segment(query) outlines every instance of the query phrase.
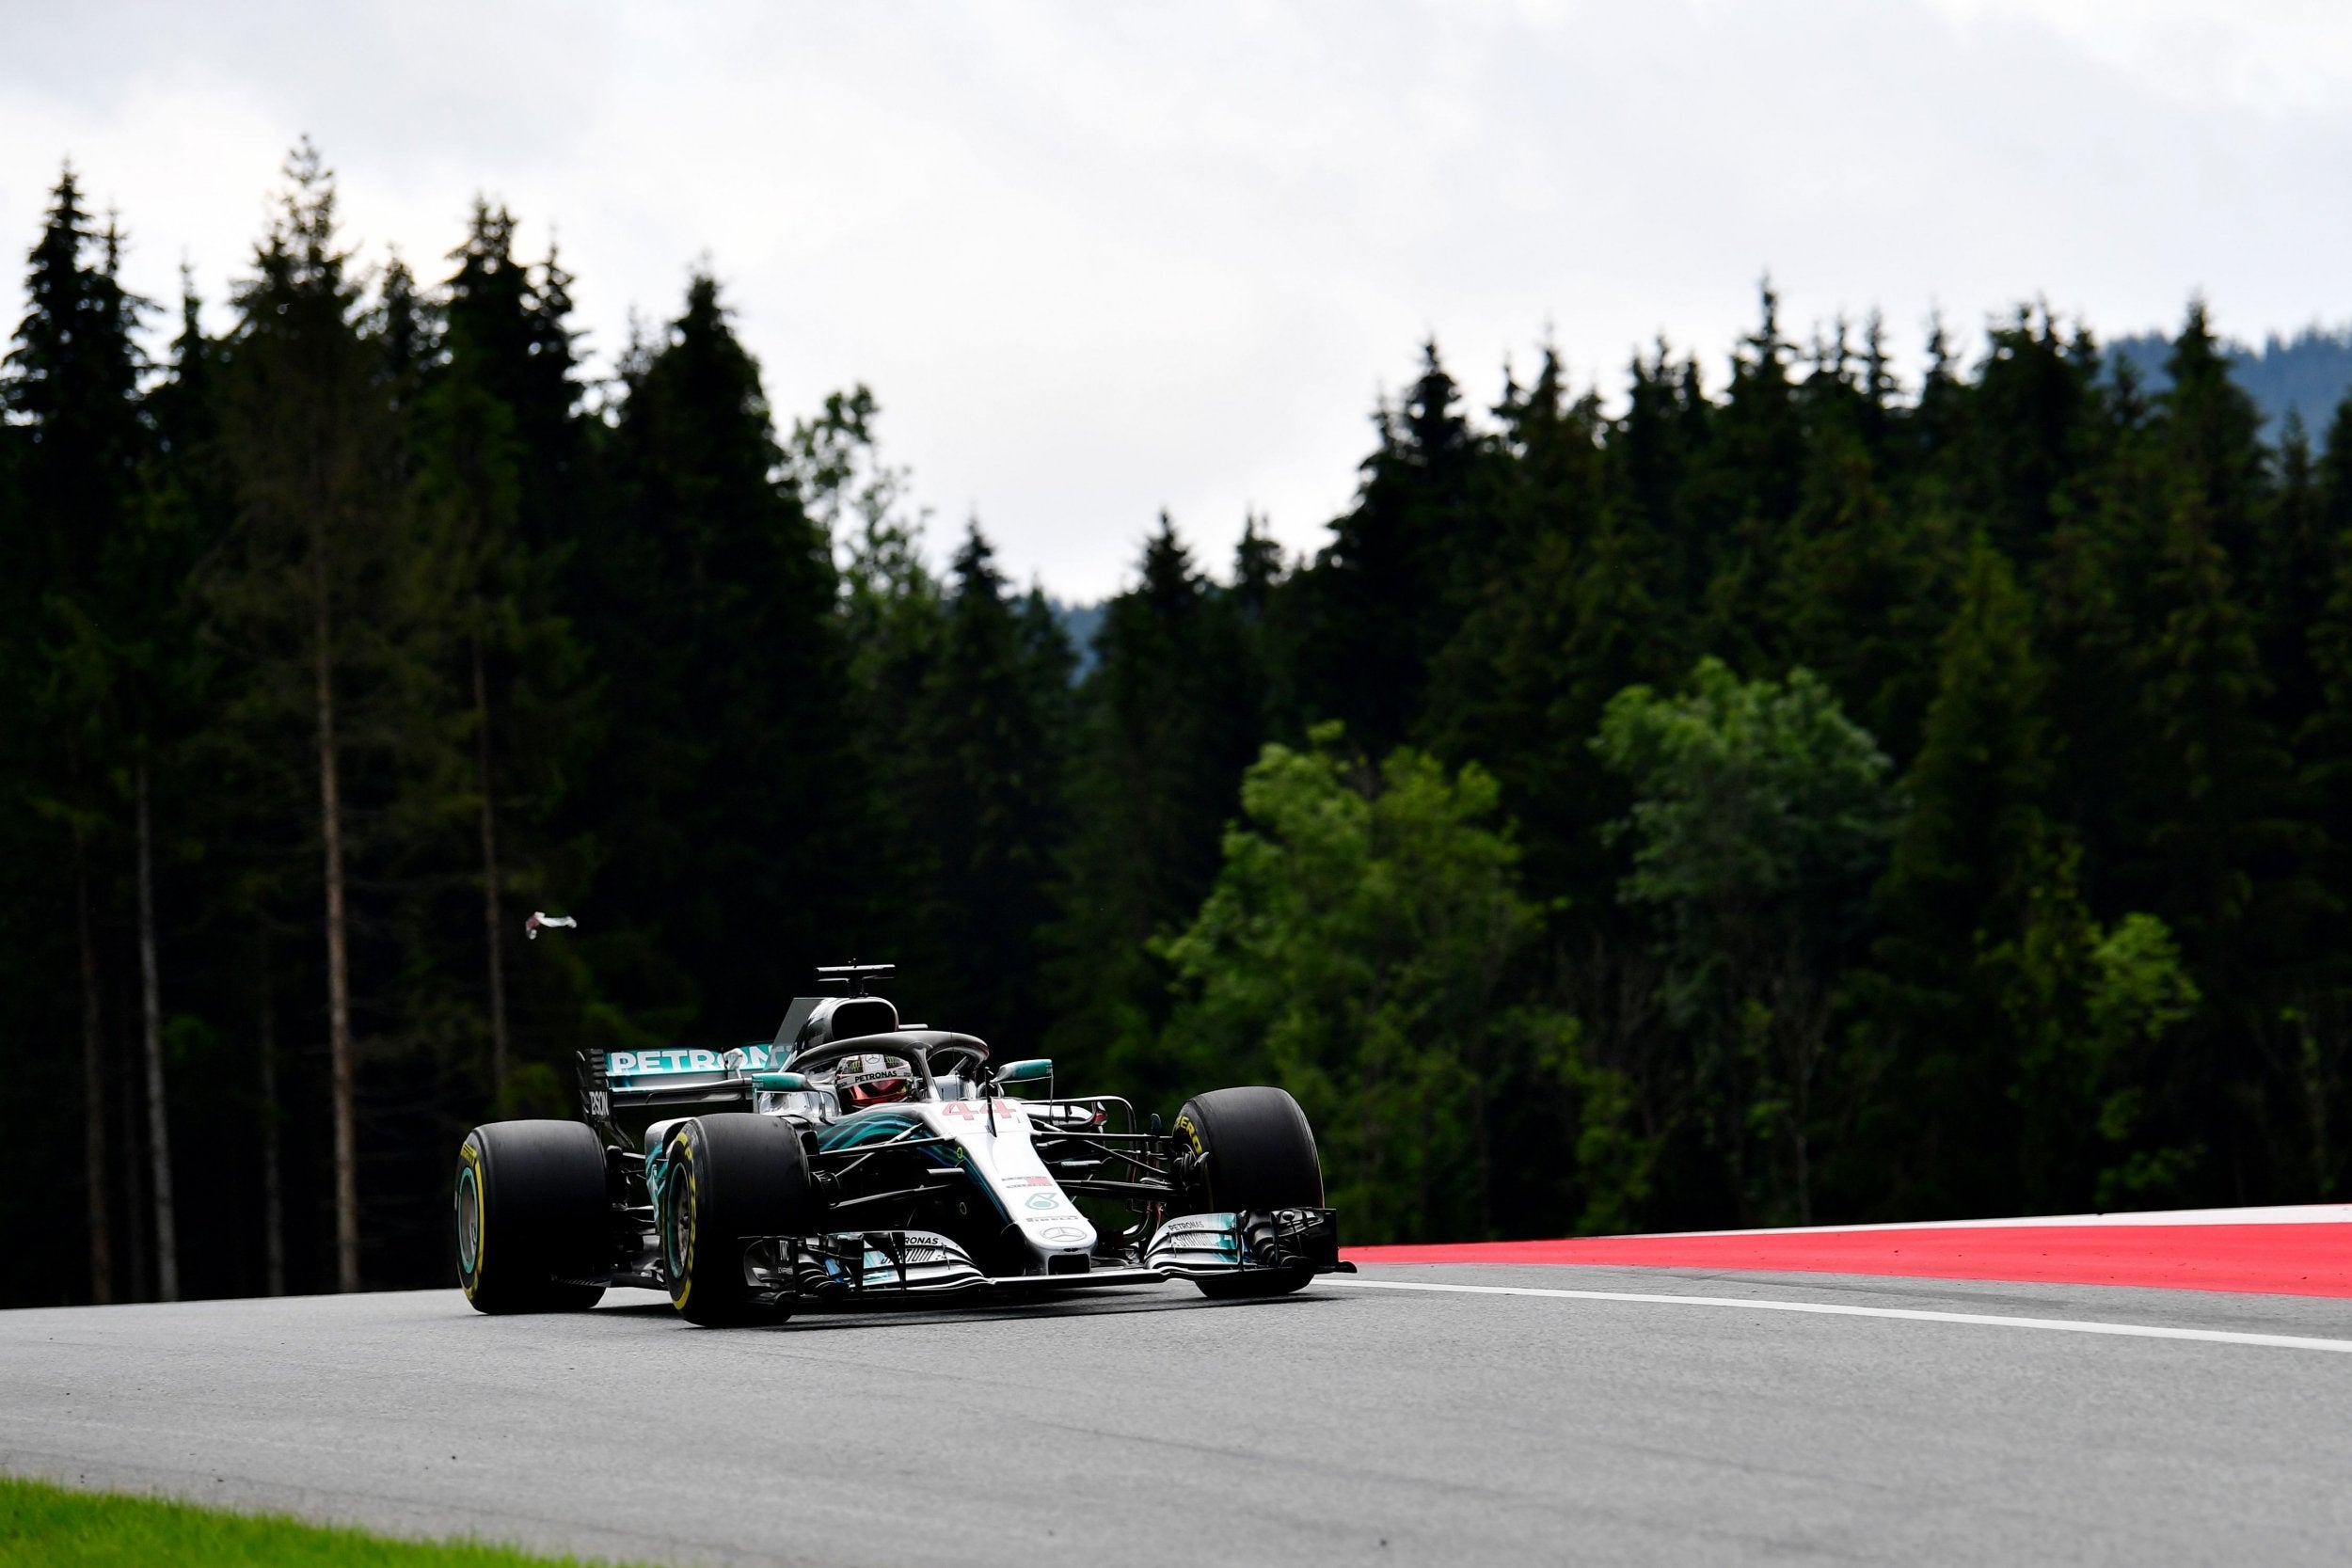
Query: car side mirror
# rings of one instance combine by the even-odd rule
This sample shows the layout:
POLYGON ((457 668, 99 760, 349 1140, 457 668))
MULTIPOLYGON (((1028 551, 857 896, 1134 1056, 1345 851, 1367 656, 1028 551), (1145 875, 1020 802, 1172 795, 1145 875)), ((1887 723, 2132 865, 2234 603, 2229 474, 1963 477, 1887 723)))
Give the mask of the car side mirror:
POLYGON ((809 1086, 807 1078, 803 1074, 787 1071, 761 1071, 751 1075, 755 1089, 768 1092, 806 1090, 809 1086))

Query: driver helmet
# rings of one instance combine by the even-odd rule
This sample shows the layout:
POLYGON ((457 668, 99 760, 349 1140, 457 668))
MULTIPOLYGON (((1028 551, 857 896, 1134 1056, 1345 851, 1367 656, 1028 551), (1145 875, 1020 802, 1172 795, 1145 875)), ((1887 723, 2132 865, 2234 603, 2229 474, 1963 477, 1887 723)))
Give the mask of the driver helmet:
POLYGON ((836 1069, 834 1085, 845 1111, 855 1111, 870 1106, 903 1101, 910 1097, 914 1087, 910 1067, 904 1060, 891 1056, 868 1053, 845 1056, 836 1069))

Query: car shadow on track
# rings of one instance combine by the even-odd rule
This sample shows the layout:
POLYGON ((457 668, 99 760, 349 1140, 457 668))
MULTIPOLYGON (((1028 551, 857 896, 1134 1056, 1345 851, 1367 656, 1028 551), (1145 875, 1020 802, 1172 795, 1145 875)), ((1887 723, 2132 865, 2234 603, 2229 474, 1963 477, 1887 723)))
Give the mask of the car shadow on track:
MULTIPOLYGON (((852 1306, 803 1308, 785 1321, 749 1323, 723 1333, 805 1333, 1020 1322, 1048 1323, 1071 1318, 1327 1306, 1346 1297, 1302 1294, 1254 1300, 1218 1302, 1196 1296, 1188 1298, 1094 1297, 1087 1299, 961 1307, 946 1305, 882 1309, 852 1306)), ((675 1321, 675 1311, 664 1302, 599 1307, 599 1314, 675 1321)))

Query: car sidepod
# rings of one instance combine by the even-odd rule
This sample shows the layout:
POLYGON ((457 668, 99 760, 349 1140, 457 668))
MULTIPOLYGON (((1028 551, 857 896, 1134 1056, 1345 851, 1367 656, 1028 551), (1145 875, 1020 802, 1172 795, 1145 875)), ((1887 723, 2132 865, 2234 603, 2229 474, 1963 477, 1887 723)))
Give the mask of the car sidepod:
MULTIPOLYGON (((742 1237, 744 1279, 752 1290, 774 1305, 866 1302, 991 1291, 1019 1293, 1186 1279, 1214 1293, 1251 1293, 1253 1281, 1286 1290, 1312 1275, 1350 1269, 1339 1259, 1335 1212, 1318 1206, 1188 1213, 1168 1218, 1146 1235, 1139 1255, 1127 1244, 1104 1248, 1099 1232, 1040 1155, 1038 1134, 1053 1135, 1051 1104, 1000 1099, 900 1102, 847 1116, 814 1132, 812 1157, 828 1194, 820 1233, 742 1237), (938 1215, 931 1227, 848 1228, 862 1208, 876 1217, 938 1215)), ((645 1173, 657 1203, 670 1174, 650 1159, 645 1173)))
POLYGON ((871 1187, 908 1180, 904 1164, 885 1168, 881 1159, 901 1148, 920 1154, 924 1195, 961 1194, 971 1217, 962 1238, 927 1229, 836 1230, 815 1236, 757 1238, 746 1251, 750 1275, 779 1295, 823 1299, 880 1292, 932 1294, 989 1287, 1026 1288, 1147 1282, 1160 1275, 1136 1267, 1096 1268, 1097 1230, 1047 1170, 1035 1147, 1029 1113, 1020 1101, 999 1100, 898 1103, 842 1118, 818 1136, 818 1158, 835 1185, 837 1209, 851 1210, 871 1187), (999 1263, 1001 1273, 981 1267, 982 1256, 999 1263), (867 1175, 869 1169, 897 1171, 888 1178, 867 1175))

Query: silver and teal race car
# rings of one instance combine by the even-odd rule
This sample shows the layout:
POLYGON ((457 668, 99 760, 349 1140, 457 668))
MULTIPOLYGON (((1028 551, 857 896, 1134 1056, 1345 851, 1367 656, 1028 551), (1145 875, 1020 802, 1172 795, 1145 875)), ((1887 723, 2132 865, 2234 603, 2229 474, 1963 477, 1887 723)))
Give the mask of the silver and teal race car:
POLYGON ((1295 1101, 1278 1087, 1230 1087, 1193 1097, 1167 1130, 1115 1096, 1058 1096, 1049 1060, 993 1063, 987 1044, 969 1035, 901 1024, 892 1002, 866 991, 889 966, 846 966, 818 972, 839 993, 795 999, 772 1042, 723 1051, 679 1049, 582 1054, 580 1118, 497 1122, 473 1129, 459 1149, 454 1199, 458 1274, 469 1301, 485 1313, 585 1309, 613 1285, 665 1290, 681 1316, 702 1325, 776 1320, 799 1309, 1189 1281, 1211 1297, 1271 1296, 1296 1291, 1317 1274, 1343 1270, 1312 1133, 1295 1101))

